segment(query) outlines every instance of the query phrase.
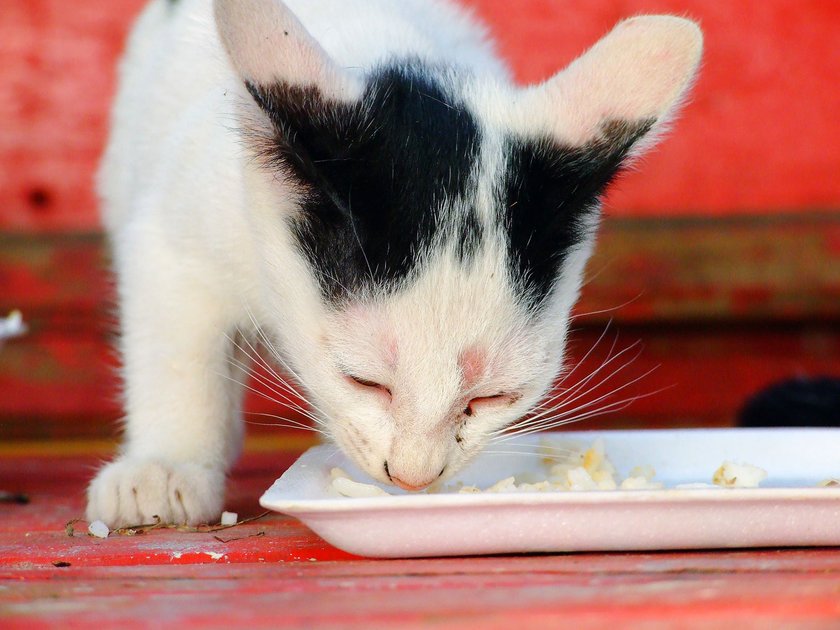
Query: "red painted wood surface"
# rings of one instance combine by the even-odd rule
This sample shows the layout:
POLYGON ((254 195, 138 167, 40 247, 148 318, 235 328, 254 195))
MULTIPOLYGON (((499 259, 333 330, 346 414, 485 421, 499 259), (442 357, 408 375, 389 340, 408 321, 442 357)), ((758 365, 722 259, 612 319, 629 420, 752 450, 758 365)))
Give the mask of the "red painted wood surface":
MULTIPOLYGON (((62 442, 54 438, 112 436, 119 410, 113 358, 108 345, 110 290, 99 239, 85 234, 98 226, 91 178, 105 138, 108 105, 114 86, 114 63, 129 23, 144 0, 2 0, 0 12, 0 230, 59 234, 37 241, 0 236, 0 313, 21 306, 33 328, 31 335, 0 350, 0 489, 29 493, 30 505, 0 504, 0 628, 181 626, 187 627, 505 628, 517 627, 628 628, 840 628, 840 551, 828 549, 565 555, 385 561, 356 559, 326 545, 296 521, 275 515, 222 532, 220 537, 163 530, 105 541, 64 534, 64 523, 82 514, 84 483, 114 446, 109 440, 62 442)), ((662 426, 729 423, 744 397, 775 378, 840 372, 840 271, 837 211, 840 207, 840 92, 839 3, 820 0, 746 0, 720 3, 703 0, 463 0, 486 19, 521 82, 541 81, 570 60, 622 17, 641 12, 671 12, 699 18, 707 35, 703 75, 673 135, 635 172, 624 177, 610 197, 611 217, 651 217, 651 222, 617 225, 618 238, 606 233, 580 311, 597 313, 579 320, 571 351, 581 357, 598 337, 608 317, 615 317, 621 348, 641 338, 645 352, 612 383, 625 382, 660 367, 620 394, 628 398, 660 390, 599 426, 662 426), (687 223, 655 222, 662 216, 745 216, 746 222, 687 223), (750 216, 773 217, 782 209, 789 217, 780 223, 755 223, 750 216)), ((232 476, 227 506, 244 517, 259 514, 257 498, 312 436, 253 426, 248 453, 232 476)), ((584 374, 600 365, 607 346, 602 344, 580 369, 584 374)), ((254 397, 251 410, 278 411, 254 397)))
MULTIPOLYGON (((4 628, 172 627, 191 628, 266 627, 506 629, 513 627, 634 628, 836 628, 840 623, 840 549, 823 549, 538 555, 408 560, 366 560, 332 549, 295 520, 275 515, 217 533, 224 543, 211 535, 160 530, 132 537, 92 538, 84 535, 85 523, 77 523, 75 537, 65 535, 65 522, 82 515, 83 487, 97 461, 91 457, 45 457, 0 455, 0 488, 29 493, 30 505, 3 505, 0 511, 0 625, 4 628)), ((291 461, 293 452, 249 454, 233 475, 227 506, 245 516, 259 514, 256 498, 291 461)))
MULTIPOLYGON (((612 362, 590 383, 594 389, 575 402, 581 415, 611 405, 603 416, 588 418, 570 428, 653 428, 731 425, 746 399, 763 387, 785 378, 840 374, 840 334, 836 325, 771 327, 748 325, 722 328, 669 327, 659 330, 649 327, 625 327, 619 331, 616 353, 639 341, 639 345, 612 362), (586 405, 616 389, 613 395, 593 406, 586 405)), ((55 342, 46 334, 25 344, 8 344, 0 361, 0 439, 74 438, 115 436, 121 411, 117 400, 118 382, 115 372, 106 366, 109 350, 105 338, 82 340, 67 337, 55 342)), ((276 434, 280 429, 270 426, 273 420, 257 414, 271 414, 303 420, 296 411, 253 394, 246 399, 249 434, 276 434)), ((615 338, 610 332, 562 386, 571 386, 601 367, 615 338)), ((579 330, 572 336, 570 366, 589 351, 602 334, 600 329, 579 330)), ((268 388, 254 382, 255 387, 268 394, 268 388)))
MULTIPOLYGON (((487 20, 502 52, 523 82, 539 81, 563 66, 609 29, 620 18, 642 12, 670 12, 700 19, 707 37, 703 73, 673 136, 636 173, 628 174, 612 197, 612 212, 617 215, 717 215, 785 211, 836 210, 840 205, 840 122, 836 113, 840 110, 840 50, 835 41, 840 26, 840 3, 821 0, 742 0, 738 2, 711 2, 704 0, 592 0, 582 3, 571 0, 462 0, 487 20)), ((105 137, 108 106, 114 87, 114 66, 125 32, 144 0, 75 1, 55 0, 4 0, 0 9, 0 121, 0 230, 88 230, 98 225, 91 177, 105 137)))

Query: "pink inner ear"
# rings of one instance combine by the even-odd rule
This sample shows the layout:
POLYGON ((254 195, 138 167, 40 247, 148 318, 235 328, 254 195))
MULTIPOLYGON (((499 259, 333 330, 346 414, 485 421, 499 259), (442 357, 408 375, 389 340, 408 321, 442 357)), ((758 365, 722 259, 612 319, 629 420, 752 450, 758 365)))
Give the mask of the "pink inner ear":
POLYGON ((486 354, 484 350, 479 348, 473 347, 462 352, 459 358, 459 366, 463 375, 465 388, 473 387, 485 373, 486 367, 486 354))

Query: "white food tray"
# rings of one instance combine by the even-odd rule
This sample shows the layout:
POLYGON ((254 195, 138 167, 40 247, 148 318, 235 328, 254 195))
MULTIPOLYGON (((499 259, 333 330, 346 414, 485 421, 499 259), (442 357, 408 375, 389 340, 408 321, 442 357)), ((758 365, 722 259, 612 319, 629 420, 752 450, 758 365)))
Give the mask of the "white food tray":
MULTIPOLYGON (((296 517, 333 546, 355 554, 372 557, 414 557, 489 554, 498 553, 840 545, 840 487, 818 487, 819 481, 840 476, 840 429, 700 429, 683 430, 578 432, 548 433, 514 440, 518 450, 529 444, 535 448, 543 436, 588 446, 597 438, 603 439, 607 455, 623 477, 636 465, 650 464, 656 468, 656 479, 665 483, 665 490, 465 494, 409 494, 388 486, 381 486, 396 496, 349 498, 339 496, 330 486, 330 469, 341 466, 355 481, 373 482, 333 447, 317 446, 303 454, 261 498, 261 506, 296 517), (708 481, 724 459, 761 466, 770 474, 758 489, 666 489, 676 484, 708 481)), ((486 487, 507 476, 531 471, 545 473, 539 455, 516 455, 484 454, 450 481, 486 487)))

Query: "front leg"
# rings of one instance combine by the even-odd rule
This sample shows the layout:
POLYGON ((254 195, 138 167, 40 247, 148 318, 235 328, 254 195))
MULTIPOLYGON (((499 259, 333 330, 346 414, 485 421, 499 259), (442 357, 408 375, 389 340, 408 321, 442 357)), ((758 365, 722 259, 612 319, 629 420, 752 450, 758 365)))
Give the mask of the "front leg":
POLYGON ((112 527, 151 522, 156 515, 164 522, 195 524, 215 521, 223 506, 226 472, 241 450, 242 424, 239 417, 240 389, 231 379, 244 380, 230 362, 237 310, 231 305, 232 299, 205 277, 193 277, 179 270, 189 266, 182 260, 166 260, 166 256, 142 256, 143 265, 130 265, 119 274, 126 409, 124 444, 117 459, 100 470, 88 489, 87 520, 101 519, 112 527))

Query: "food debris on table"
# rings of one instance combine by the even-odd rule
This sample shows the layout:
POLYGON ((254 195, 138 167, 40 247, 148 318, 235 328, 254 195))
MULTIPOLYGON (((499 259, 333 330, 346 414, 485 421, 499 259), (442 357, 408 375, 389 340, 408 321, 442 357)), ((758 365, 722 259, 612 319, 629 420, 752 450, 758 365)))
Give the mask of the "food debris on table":
POLYGON ((110 535, 110 530, 106 523, 100 520, 95 520, 89 524, 88 528, 88 532, 93 536, 99 538, 106 538, 110 535))
POLYGON ((22 335, 26 333, 28 328, 23 321, 21 312, 18 310, 12 310, 7 317, 0 317, 0 347, 2 347, 4 340, 14 338, 22 335))

